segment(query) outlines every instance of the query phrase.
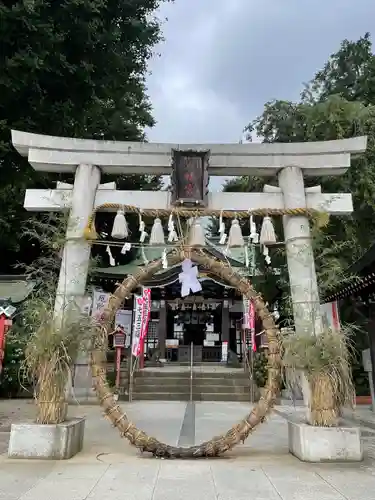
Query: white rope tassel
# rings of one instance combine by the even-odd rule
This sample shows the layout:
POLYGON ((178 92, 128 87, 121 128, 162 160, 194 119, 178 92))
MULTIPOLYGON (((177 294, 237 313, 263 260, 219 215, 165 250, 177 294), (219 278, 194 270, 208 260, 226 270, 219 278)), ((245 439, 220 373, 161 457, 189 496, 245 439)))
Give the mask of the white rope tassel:
POLYGON ((140 238, 139 240, 142 244, 145 240, 145 239, 148 235, 148 234, 145 230, 145 224, 142 218, 142 214, 140 212, 139 217, 139 226, 140 238))
POLYGON ((150 245, 162 245, 165 243, 165 239, 164 232, 162 224, 161 219, 157 217, 154 221, 151 232, 150 239, 150 245))
POLYGON ((111 234, 112 238, 117 239, 124 239, 128 238, 129 234, 128 225, 126 220, 124 211, 123 209, 119 209, 115 217, 111 234))
POLYGON ((106 253, 108 254, 109 258, 109 262, 112 267, 116 266, 116 263, 111 252, 110 246, 108 244, 106 248, 106 253))
POLYGON ((259 242, 263 245, 271 245, 276 243, 276 236, 272 220, 269 216, 265 216, 263 220, 262 226, 261 229, 259 242))
POLYGON ((228 247, 231 248, 238 247, 242 247, 245 245, 244 240, 242 233, 242 231, 238 219, 234 219, 231 224, 231 227, 229 232, 228 243, 228 247))
POLYGON ((178 241, 178 237, 176 232, 175 229, 173 218, 173 217, 172 213, 169 218, 168 225, 168 233, 169 231, 168 238, 168 242, 172 243, 178 241))
POLYGON ((206 242, 206 240, 204 230, 200 222, 199 218, 198 218, 196 219, 195 219, 190 229, 189 233, 189 237, 188 244, 191 246, 205 246, 206 242))
POLYGON ((168 268, 167 251, 168 250, 164 249, 162 255, 162 265, 163 269, 167 269, 168 268))
POLYGON ((271 263, 271 258, 269 254, 269 250, 267 246, 264 245, 263 248, 263 255, 265 259, 265 261, 269 266, 271 263))

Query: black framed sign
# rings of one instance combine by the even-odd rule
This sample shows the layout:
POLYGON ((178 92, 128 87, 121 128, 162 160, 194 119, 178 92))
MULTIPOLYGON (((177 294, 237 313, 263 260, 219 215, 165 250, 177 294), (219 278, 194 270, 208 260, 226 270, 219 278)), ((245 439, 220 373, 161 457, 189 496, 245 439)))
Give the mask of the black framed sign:
POLYGON ((208 174, 207 170, 210 151, 196 151, 190 150, 186 151, 174 150, 172 152, 173 161, 172 168, 172 204, 177 205, 184 205, 187 207, 207 207, 208 178, 208 174))

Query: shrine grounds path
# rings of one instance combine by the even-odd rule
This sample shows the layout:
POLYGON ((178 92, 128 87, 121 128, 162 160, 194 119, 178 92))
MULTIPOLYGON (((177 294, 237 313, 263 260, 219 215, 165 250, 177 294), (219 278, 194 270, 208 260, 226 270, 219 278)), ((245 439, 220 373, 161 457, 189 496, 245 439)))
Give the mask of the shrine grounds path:
MULTIPOLYGON (((11 422, 32 420, 34 412, 33 403, 28 401, 0 401, 0 500, 227 500, 375 500, 375 430, 363 428, 363 437, 366 454, 365 462, 358 464, 304 464, 288 453, 288 443, 286 413, 300 410, 291 406, 280 406, 267 422, 260 426, 244 445, 240 445, 222 458, 196 461, 160 460, 141 454, 124 440, 119 438, 118 434, 102 416, 98 406, 70 406, 70 415, 87 417, 84 450, 71 460, 62 462, 8 460, 6 453, 11 422)), ((227 429, 248 411, 248 406, 241 403, 200 403, 192 404, 169 402, 138 402, 122 404, 137 425, 160 439, 176 444, 187 445, 207 439, 227 429)))

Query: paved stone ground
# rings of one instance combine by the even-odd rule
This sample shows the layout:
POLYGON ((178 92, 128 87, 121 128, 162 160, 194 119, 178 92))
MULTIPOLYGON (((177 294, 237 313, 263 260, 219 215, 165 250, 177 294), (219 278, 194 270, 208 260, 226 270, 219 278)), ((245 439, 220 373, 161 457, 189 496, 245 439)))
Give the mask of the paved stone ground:
MULTIPOLYGON (((361 464, 305 464, 288 454, 287 425, 284 417, 277 412, 251 436, 248 441, 220 459, 195 461, 159 460, 141 455, 117 434, 101 416, 98 406, 71 406, 70 415, 83 415, 87 418, 84 451, 67 462, 9 460, 5 455, 10 422, 31 419, 34 413, 32 402, 0 402, 0 440, 2 444, 0 460, 0 500, 215 500, 373 500, 375 496, 375 434, 367 431, 364 438, 367 459, 361 464)), ((172 444, 179 443, 185 445, 204 440, 228 428, 248 411, 247 405, 239 403, 198 403, 194 405, 179 403, 138 402, 124 405, 132 419, 143 429, 172 444)), ((301 411, 290 408, 277 408, 281 411, 301 411)))

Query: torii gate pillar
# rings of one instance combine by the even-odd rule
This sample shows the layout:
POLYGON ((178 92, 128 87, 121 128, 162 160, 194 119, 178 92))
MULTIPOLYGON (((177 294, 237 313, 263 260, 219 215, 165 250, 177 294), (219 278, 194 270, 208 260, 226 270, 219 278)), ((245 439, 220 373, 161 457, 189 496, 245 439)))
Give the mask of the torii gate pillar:
POLYGON ((85 227, 94 207, 96 192, 100 182, 100 172, 99 168, 93 165, 81 164, 76 168, 74 184, 72 191, 71 205, 65 243, 56 294, 55 309, 55 313, 56 317, 62 316, 66 309, 72 301, 79 301, 85 294, 90 257, 91 245, 84 237, 84 231, 85 227))
MULTIPOLYGON (((291 295, 292 301, 295 332, 301 334, 319 334, 322 330, 322 325, 319 295, 311 237, 309 219, 305 216, 283 216, 283 226, 291 295)), ((286 167, 279 172, 278 178, 284 201, 285 208, 306 208, 306 196, 302 169, 298 167, 286 167)))

